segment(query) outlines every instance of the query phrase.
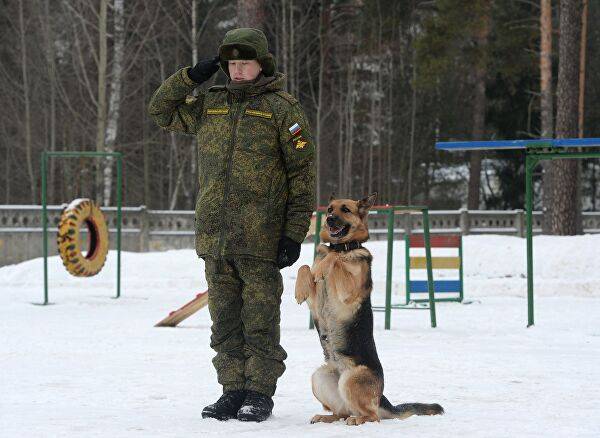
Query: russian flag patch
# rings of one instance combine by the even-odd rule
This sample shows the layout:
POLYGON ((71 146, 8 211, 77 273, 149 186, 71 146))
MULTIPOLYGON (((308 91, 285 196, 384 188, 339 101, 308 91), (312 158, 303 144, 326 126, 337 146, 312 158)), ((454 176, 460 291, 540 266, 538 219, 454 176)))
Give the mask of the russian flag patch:
POLYGON ((294 123, 291 127, 288 128, 289 132, 293 135, 291 136, 295 136, 299 134, 301 130, 301 128, 298 123, 294 123))

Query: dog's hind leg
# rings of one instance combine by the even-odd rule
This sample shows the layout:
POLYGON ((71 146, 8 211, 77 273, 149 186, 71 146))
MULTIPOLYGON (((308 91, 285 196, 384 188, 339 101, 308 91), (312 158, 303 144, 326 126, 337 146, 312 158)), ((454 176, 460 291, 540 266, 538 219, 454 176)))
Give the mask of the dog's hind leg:
POLYGON ((314 395, 322 404, 325 409, 331 411, 334 415, 316 415, 311 419, 311 423, 322 422, 332 422, 349 417, 349 412, 344 401, 339 392, 338 387, 338 383, 340 375, 336 369, 329 365, 325 364, 316 370, 312 376, 312 390, 314 395))
POLYGON ((378 414, 379 403, 383 388, 383 383, 381 377, 377 376, 374 372, 365 366, 359 366, 343 372, 339 381, 339 391, 349 409, 352 416, 347 419, 346 423, 349 425, 359 425, 368 422, 372 422, 381 420, 378 414))

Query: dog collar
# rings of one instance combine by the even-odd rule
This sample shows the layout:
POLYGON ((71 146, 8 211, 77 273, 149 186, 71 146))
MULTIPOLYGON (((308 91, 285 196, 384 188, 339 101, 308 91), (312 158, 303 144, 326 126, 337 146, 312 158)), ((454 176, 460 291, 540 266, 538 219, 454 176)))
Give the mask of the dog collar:
POLYGON ((330 243, 329 246, 330 249, 337 252, 346 252, 352 250, 357 249, 362 247, 361 243, 357 241, 350 241, 352 242, 338 243, 330 243))

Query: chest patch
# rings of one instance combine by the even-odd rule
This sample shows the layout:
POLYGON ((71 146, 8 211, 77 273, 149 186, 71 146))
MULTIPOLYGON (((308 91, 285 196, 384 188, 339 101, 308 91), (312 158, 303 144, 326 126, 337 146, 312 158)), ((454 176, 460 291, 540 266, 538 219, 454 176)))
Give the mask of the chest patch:
POLYGON ((273 115, 272 113, 263 111, 250 109, 245 109, 245 114, 253 116, 260 117, 268 119, 271 119, 273 115))
POLYGON ((225 107, 226 108, 208 108, 207 110, 207 114, 210 115, 221 115, 228 114, 229 112, 229 108, 225 107))

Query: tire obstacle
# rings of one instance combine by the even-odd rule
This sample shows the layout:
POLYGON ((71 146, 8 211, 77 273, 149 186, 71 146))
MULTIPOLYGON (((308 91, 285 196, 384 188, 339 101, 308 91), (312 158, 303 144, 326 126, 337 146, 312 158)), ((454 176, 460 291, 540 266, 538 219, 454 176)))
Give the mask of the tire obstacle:
POLYGON ((75 277, 89 277, 98 274, 104 266, 109 247, 109 235, 104 215, 94 201, 87 198, 80 198, 75 200, 63 209, 58 226, 57 243, 59 254, 67 271, 75 277), (88 226, 89 238, 89 245, 85 257, 82 251, 80 239, 80 229, 84 224, 88 226))
MULTIPOLYGON (((96 205, 88 199, 81 198, 75 200, 63 210, 59 223, 57 241, 59 251, 63 264, 72 275, 80 277, 86 277, 96 275, 104 266, 106 259, 109 245, 107 224, 104 215, 96 205), (79 228, 85 224, 88 228, 90 237, 88 251, 84 257, 79 242, 79 228)), ((42 303, 32 303, 43 305, 51 304, 49 300, 48 238, 49 224, 47 202, 48 162, 50 158, 104 158, 109 157, 116 160, 117 179, 116 184, 116 258, 116 298, 121 297, 121 239, 122 205, 122 154, 118 152, 72 151, 47 151, 43 150, 41 156, 41 210, 44 299, 42 303)))

